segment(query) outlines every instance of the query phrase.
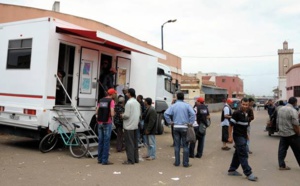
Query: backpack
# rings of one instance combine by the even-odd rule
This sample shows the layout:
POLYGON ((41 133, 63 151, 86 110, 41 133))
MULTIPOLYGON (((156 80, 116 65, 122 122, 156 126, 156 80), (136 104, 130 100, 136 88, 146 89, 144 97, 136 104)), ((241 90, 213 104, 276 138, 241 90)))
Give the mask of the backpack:
POLYGON ((229 115, 232 115, 232 112, 229 106, 225 105, 223 108, 221 118, 221 122, 223 122, 225 118, 224 113, 224 108, 227 107, 229 108, 229 115))
POLYGON ((206 106, 201 104, 202 105, 198 105, 197 107, 197 111, 196 115, 197 121, 198 124, 203 123, 207 126, 207 116, 209 112, 207 107, 206 106))
POLYGON ((110 114, 110 104, 112 100, 111 98, 101 98, 99 102, 99 106, 97 116, 97 121, 100 122, 104 122, 104 123, 108 121, 110 114))

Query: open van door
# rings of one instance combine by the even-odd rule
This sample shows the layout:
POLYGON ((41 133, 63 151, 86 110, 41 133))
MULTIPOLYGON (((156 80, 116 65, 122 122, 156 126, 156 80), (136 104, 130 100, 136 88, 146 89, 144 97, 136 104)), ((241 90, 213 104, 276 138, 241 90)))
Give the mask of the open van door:
POLYGON ((131 60, 127 58, 119 57, 118 55, 117 60, 117 64, 116 62, 117 69, 116 86, 117 84, 116 89, 119 95, 124 93, 122 91, 125 86, 129 87, 130 77, 131 60))
POLYGON ((85 48, 82 48, 81 53, 81 59, 79 75, 78 102, 77 101, 78 106, 96 106, 97 84, 97 73, 99 57, 99 51, 85 48))

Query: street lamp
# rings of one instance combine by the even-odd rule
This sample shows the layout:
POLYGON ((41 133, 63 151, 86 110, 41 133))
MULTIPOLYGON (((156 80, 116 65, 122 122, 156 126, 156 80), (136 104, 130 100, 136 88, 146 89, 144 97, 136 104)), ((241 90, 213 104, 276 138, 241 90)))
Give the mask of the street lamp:
POLYGON ((176 22, 176 19, 172 20, 169 20, 162 25, 161 28, 161 38, 162 46, 162 51, 164 48, 163 45, 164 47, 163 42, 163 28, 166 23, 171 23, 176 22))

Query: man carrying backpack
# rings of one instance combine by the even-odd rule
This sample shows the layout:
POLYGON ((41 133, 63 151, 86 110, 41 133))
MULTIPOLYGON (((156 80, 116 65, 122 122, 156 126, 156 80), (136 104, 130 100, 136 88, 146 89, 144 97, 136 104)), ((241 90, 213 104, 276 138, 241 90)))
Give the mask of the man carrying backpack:
POLYGON ((112 118, 113 118, 115 114, 114 109, 115 105, 114 98, 117 93, 113 88, 109 88, 107 92, 107 96, 101 99, 100 100, 97 107, 96 111, 96 115, 98 124, 98 163, 104 165, 109 165, 113 164, 112 162, 108 161, 109 155, 110 144, 110 140, 112 128, 112 118))
POLYGON ((195 143, 190 143, 189 152, 189 157, 192 158, 197 157, 195 158, 200 158, 202 157, 205 139, 206 132, 205 132, 207 127, 209 126, 207 120, 211 118, 210 117, 209 111, 207 107, 204 102, 205 102, 204 98, 203 97, 199 97, 197 100, 197 106, 196 119, 198 126, 199 127, 194 127, 194 129, 196 128, 195 134, 196 132, 196 138, 198 141, 197 152, 195 157, 194 155, 195 143))
POLYGON ((229 121, 231 117, 232 113, 232 111, 230 107, 233 101, 231 100, 233 99, 227 99, 223 108, 222 114, 221 117, 222 134, 222 139, 223 145, 221 149, 226 151, 231 149, 231 148, 227 146, 229 134, 228 133, 229 121))

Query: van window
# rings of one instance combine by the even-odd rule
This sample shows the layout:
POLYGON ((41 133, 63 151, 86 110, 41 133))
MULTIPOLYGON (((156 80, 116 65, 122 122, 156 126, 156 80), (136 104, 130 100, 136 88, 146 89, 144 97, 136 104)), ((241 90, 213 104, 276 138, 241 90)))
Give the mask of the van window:
POLYGON ((30 69, 31 57, 32 43, 32 39, 22 39, 20 40, 10 40, 8 46, 8 51, 7 64, 6 68, 9 69, 30 69))
POLYGON ((165 90, 171 93, 172 93, 172 83, 170 79, 169 78, 165 78, 165 90))

